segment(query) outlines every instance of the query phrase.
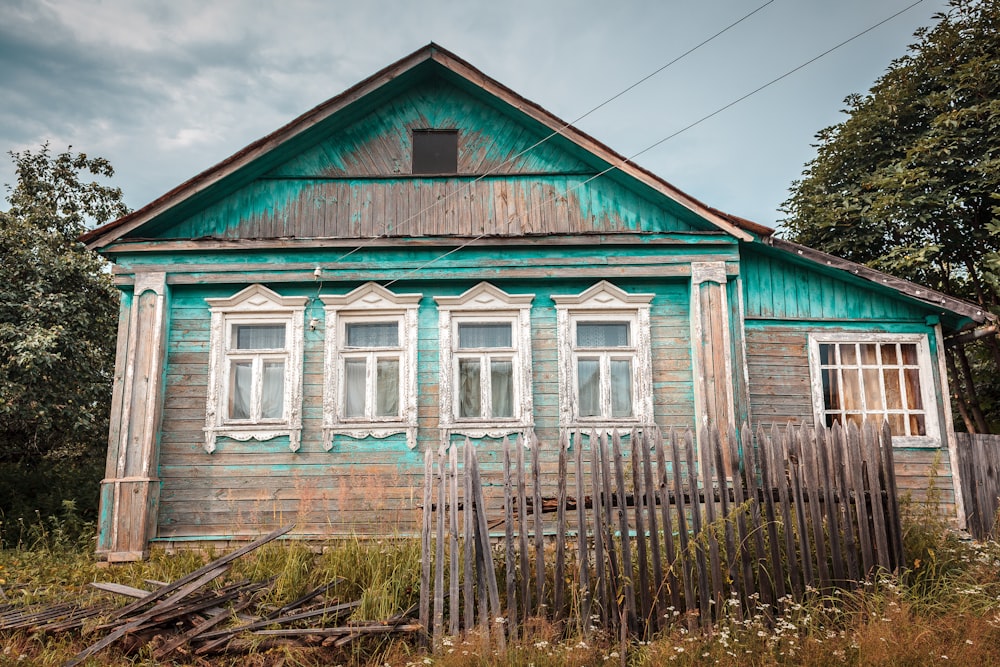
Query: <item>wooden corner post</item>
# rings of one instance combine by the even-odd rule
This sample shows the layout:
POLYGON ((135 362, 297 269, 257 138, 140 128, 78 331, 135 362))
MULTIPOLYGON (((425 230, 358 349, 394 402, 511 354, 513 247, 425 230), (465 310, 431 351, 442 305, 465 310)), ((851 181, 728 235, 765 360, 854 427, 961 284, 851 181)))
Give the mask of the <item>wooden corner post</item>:
POLYGON ((148 555, 148 542, 154 536, 159 495, 158 462, 158 435, 163 403, 165 350, 168 292, 164 272, 136 273, 132 293, 122 293, 106 472, 101 487, 97 554, 110 562, 141 560, 148 555))

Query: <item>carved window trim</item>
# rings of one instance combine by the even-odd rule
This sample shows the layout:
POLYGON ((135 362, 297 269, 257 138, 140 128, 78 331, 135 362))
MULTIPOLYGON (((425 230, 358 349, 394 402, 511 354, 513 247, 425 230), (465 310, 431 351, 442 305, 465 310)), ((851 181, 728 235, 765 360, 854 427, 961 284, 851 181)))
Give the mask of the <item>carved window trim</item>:
MULTIPOLYGON (((893 435, 892 442, 895 447, 940 448, 942 439, 938 416, 939 404, 935 394, 933 368, 927 334, 919 333, 839 332, 835 333, 811 333, 808 338, 810 375, 814 418, 819 424, 826 424, 827 412, 841 410, 828 410, 824 394, 823 369, 865 368, 877 371, 884 409, 875 408, 870 411, 878 414, 884 412, 900 413, 905 417, 923 415, 925 435, 893 435), (839 356, 836 361, 823 365, 820 348, 822 344, 846 345, 855 344, 874 344, 878 346, 896 344, 911 344, 916 346, 917 364, 906 364, 899 358, 896 363, 882 361, 882 349, 878 350, 878 362, 841 363, 839 356), (890 408, 886 399, 884 372, 886 367, 893 369, 917 369, 922 409, 911 409, 904 406, 890 408)), ((862 392, 859 398, 862 402, 861 413, 868 414, 867 401, 862 392)), ((862 370, 859 374, 859 382, 865 382, 865 375, 862 370)), ((905 383, 901 380, 900 391, 906 393, 905 383)))
MULTIPOLYGON (((607 281, 601 281, 578 295, 552 295, 552 300, 556 303, 557 319, 560 422, 564 427, 592 427, 598 430, 613 428, 627 428, 651 424, 653 420, 652 367, 650 345, 650 315, 653 293, 628 293, 607 281), (629 356, 632 360, 632 396, 633 416, 626 418, 613 418, 609 416, 580 417, 577 370, 578 358, 601 354, 576 345, 576 325, 581 322, 629 322, 632 339, 628 347, 606 354, 623 359, 629 356)), ((608 396, 610 378, 602 374, 601 396, 608 396)))
POLYGON ((440 353, 439 376, 439 423, 445 438, 450 434, 458 434, 473 437, 501 437, 522 432, 533 425, 530 312, 534 294, 510 294, 487 282, 481 282, 461 295, 453 297, 435 296, 439 312, 439 337, 440 353), (488 418, 459 418, 457 397, 458 358, 469 353, 458 350, 458 325, 464 323, 497 323, 510 322, 513 349, 504 351, 503 356, 512 358, 513 384, 513 417, 504 419, 488 418))
MULTIPOLYGON (((326 335, 324 361, 323 447, 328 451, 332 448, 334 435, 343 435, 358 439, 368 437, 383 438, 405 432, 408 448, 415 448, 417 443, 417 318, 421 294, 397 294, 370 281, 345 295, 320 295, 324 305, 326 335), (344 360, 351 354, 346 354, 342 344, 345 339, 347 324, 356 323, 397 321, 399 328, 399 339, 391 354, 399 359, 399 416, 395 418, 347 418, 343 408, 344 360)), ((381 354, 373 348, 372 354, 381 354)))
POLYGON ((207 298, 211 316, 209 376, 206 416, 204 449, 209 453, 215 452, 217 437, 222 436, 241 441, 267 441, 283 435, 288 437, 290 451, 298 451, 301 441, 302 419, 302 385, 304 312, 308 297, 284 297, 261 285, 255 283, 229 298, 207 298), (230 363, 233 358, 247 356, 231 349, 231 332, 234 324, 285 324, 283 415, 280 419, 229 420, 226 409, 230 387, 230 363))

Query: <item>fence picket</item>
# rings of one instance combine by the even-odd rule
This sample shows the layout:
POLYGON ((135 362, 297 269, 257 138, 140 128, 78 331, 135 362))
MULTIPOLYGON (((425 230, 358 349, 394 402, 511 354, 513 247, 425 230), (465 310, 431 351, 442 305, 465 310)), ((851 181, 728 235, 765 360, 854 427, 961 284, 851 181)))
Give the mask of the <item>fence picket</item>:
POLYGON ((625 605, 627 626, 631 632, 635 632, 637 624, 636 602, 633 577, 633 562, 632 558, 629 519, 627 507, 623 457, 622 453, 620 431, 614 430, 612 438, 612 443, 617 493, 616 511, 619 525, 620 540, 622 556, 620 575, 620 581, 623 592, 625 605))
POLYGON ((506 435, 503 440, 504 492, 505 525, 504 550, 507 606, 508 630, 509 637, 513 640, 517 638, 518 624, 517 583, 514 544, 514 526, 513 509, 515 484, 513 478, 510 437, 506 435))
MULTIPOLYGON (((555 620, 559 621, 564 617, 565 556, 566 503, 567 451, 569 443, 566 431, 560 434, 559 443, 557 493, 557 514, 555 530, 556 543, 555 554, 554 589, 553 611, 555 620)), ((582 498, 577 500, 582 503, 582 498)))
POLYGON ((532 606, 530 588, 530 573, 528 539, 528 524, 524 462, 524 449, 525 444, 523 435, 518 434, 515 446, 515 460, 517 491, 518 534, 518 547, 520 570, 519 574, 521 601, 522 622, 526 624, 532 612, 532 606))
MULTIPOLYGON (((762 427, 758 427, 758 435, 757 439, 759 447, 756 453, 759 461, 764 509, 764 520, 768 536, 768 543, 770 558, 770 564, 773 569, 767 572, 768 589, 774 590, 774 596, 769 603, 773 604, 778 598, 784 598, 786 594, 784 573, 780 569, 781 561, 781 547, 779 541, 777 516, 775 504, 774 490, 776 483, 773 479, 771 463, 771 451, 773 447, 773 440, 767 437, 762 427)), ((759 577, 763 590, 764 584, 764 573, 760 572, 759 577)))
POLYGON ((831 555, 833 586, 843 586, 845 581, 844 560, 840 539, 841 527, 837 511, 838 501, 835 482, 831 472, 830 452, 831 448, 826 429, 815 429, 816 437, 816 456, 818 467, 818 483, 822 486, 823 502, 828 529, 827 533, 829 537, 831 555))
POLYGON ((448 461, 449 465, 448 476, 449 497, 448 502, 449 530, 449 552, 450 556, 449 579, 449 634, 453 636, 457 635, 459 631, 459 561, 458 516, 458 478, 457 447, 453 442, 449 448, 448 461))
MULTIPOLYGON (((588 547, 583 459, 582 458, 582 435, 578 430, 573 439, 575 466, 575 485, 577 508, 578 579, 578 588, 581 599, 580 604, 580 629, 585 638, 590 636, 590 621, 592 588, 590 582, 589 551, 588 547)), ((592 505, 596 503, 596 496, 592 501, 592 505)))
MULTIPOLYGON (((664 587, 664 578, 657 515, 658 488, 653 482, 651 447, 662 450, 662 444, 657 437, 657 430, 643 430, 637 450, 640 454, 643 477, 643 501, 646 507, 649 524, 650 557, 652 562, 652 587, 654 612, 651 617, 650 633, 656 632, 661 625, 666 611, 664 601, 666 594, 664 587)), ((663 502, 669 502, 665 497, 663 502)))
POLYGON ((818 445, 815 429, 803 425, 799 430, 804 474, 807 490, 807 504, 813 541, 813 547, 810 551, 815 553, 816 557, 819 588, 823 590, 830 589, 830 574, 827 556, 827 549, 823 518, 823 505, 825 501, 819 481, 818 445))
POLYGON ((603 628, 608 626, 607 583, 605 567, 605 558, 604 503, 601 456, 601 450, 597 434, 592 430, 589 441, 591 456, 592 503, 592 516, 594 524, 594 557, 596 576, 596 581, 593 591, 593 599, 598 603, 598 614, 603 628))

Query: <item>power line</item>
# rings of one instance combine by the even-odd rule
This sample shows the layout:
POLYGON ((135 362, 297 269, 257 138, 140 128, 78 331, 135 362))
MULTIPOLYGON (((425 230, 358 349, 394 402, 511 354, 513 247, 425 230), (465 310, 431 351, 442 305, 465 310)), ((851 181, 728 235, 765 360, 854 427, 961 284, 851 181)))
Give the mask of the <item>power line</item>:
POLYGON ((388 236, 390 230, 397 231, 457 195, 472 188, 475 184, 489 176, 495 174, 498 170, 562 133, 568 128, 624 95, 748 19, 775 1, 768 0, 761 5, 655 70, 571 121, 566 123, 538 141, 493 167, 461 187, 455 189, 383 233, 373 237, 334 260, 336 264, 377 241, 388 236))
MULTIPOLYGON (((674 132, 660 139, 637 152, 625 158, 618 165, 612 165, 583 181, 568 188, 565 195, 602 176, 631 162, 637 157, 653 149, 708 120, 769 87, 892 20, 924 1, 917 0, 911 4, 884 19, 762 85, 674 132)), ((477 236, 388 282, 383 287, 387 287, 466 247, 489 235, 484 233, 477 236)), ((555 201, 554 197, 547 201, 555 201)))

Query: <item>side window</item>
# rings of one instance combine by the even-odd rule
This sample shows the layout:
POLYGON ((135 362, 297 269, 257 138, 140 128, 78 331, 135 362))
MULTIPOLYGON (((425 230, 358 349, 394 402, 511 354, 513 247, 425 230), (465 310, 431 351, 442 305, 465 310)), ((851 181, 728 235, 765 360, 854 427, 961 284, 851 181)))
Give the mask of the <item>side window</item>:
POLYGON ((375 437, 380 438, 405 432, 409 447, 416 447, 416 361, 417 315, 421 294, 396 294, 374 283, 367 283, 345 295, 322 295, 326 320, 324 378, 324 448, 332 448, 334 435, 344 435, 355 438, 375 437))
POLYGON ((933 396, 930 360, 925 336, 921 334, 831 334, 810 336, 811 371, 813 375, 813 402, 817 417, 825 426, 855 424, 859 426, 867 419, 878 424, 888 421, 895 444, 938 446, 937 412, 933 396))
POLYGON ((458 297, 436 297, 439 313, 440 361, 439 399, 440 405, 439 422, 445 431, 478 437, 510 434, 532 424, 530 309, 534 294, 510 294, 484 281, 458 297))
POLYGON ((563 425, 628 426, 651 423, 653 418, 652 395, 652 372, 649 341, 650 331, 650 304, 653 294, 629 294, 605 280, 578 295, 556 295, 552 297, 556 304, 559 346, 560 420, 563 425))
POLYGON ((261 285, 252 285, 231 298, 206 298, 211 313, 210 368, 205 430, 205 450, 214 452, 217 437, 224 436, 239 440, 268 440, 285 435, 293 452, 299 448, 301 428, 303 317, 307 297, 283 297, 261 285))

